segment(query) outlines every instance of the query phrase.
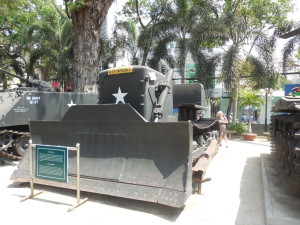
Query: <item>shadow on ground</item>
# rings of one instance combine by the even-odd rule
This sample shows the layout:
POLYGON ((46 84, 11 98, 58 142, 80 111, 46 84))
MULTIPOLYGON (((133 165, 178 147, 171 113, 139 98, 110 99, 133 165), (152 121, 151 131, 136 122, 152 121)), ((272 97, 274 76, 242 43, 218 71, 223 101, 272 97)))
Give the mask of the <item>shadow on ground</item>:
POLYGON ((261 168, 260 161, 260 157, 252 157, 248 158, 242 174, 240 186, 240 203, 235 222, 236 225, 247 225, 245 224, 254 225, 265 225, 264 212, 264 205, 263 196, 261 168))
MULTIPOLYGON (((162 205, 155 203, 136 200, 112 196, 98 194, 86 192, 81 191, 81 199, 88 198, 90 202, 92 202, 110 206, 132 210, 150 214, 164 219, 171 222, 175 222, 180 215, 184 208, 173 208, 168 206, 162 205)), ((67 189, 49 186, 37 184, 34 185, 35 190, 42 190, 46 192, 49 192, 70 197, 74 197, 74 204, 76 201, 76 191, 74 190, 67 189)), ((69 206, 71 206, 62 202, 52 201, 47 199, 43 199, 41 195, 29 200, 34 201, 39 201, 52 204, 59 204, 69 206)), ((26 187, 30 188, 28 183, 13 182, 10 186, 9 184, 7 188, 26 187)), ((27 196, 19 196, 21 199, 27 196)), ((28 195, 30 194, 30 190, 28 190, 28 195)))
POLYGON ((264 177, 265 177, 264 187, 267 198, 265 200, 269 207, 266 216, 268 224, 270 224, 274 221, 278 224, 292 225, 296 224, 300 224, 300 177, 298 173, 288 176, 285 169, 281 163, 277 159, 277 157, 273 151, 271 154, 262 154, 261 157, 264 177))
POLYGON ((269 146, 270 144, 270 142, 265 139, 252 141, 248 141, 241 139, 233 139, 232 141, 236 142, 249 144, 254 146, 256 145, 265 146, 269 146))

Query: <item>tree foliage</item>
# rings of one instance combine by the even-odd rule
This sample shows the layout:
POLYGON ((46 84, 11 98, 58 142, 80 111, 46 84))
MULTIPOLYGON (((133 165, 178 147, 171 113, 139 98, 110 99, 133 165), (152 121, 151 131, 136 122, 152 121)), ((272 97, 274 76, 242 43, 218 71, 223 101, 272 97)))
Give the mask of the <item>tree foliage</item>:
MULTIPOLYGON (((300 43, 300 36, 295 36, 288 40, 284 47, 282 57, 282 63, 283 71, 285 71, 290 67, 289 63, 293 57, 294 55, 294 53, 297 48, 299 49, 300 43)), ((296 57, 298 56, 296 55, 295 55, 296 57)))
MULTIPOLYGON (((201 66, 205 64, 201 49, 208 46, 213 47, 216 43, 220 44, 219 40, 221 31, 217 34, 215 27, 220 24, 217 20, 217 11, 211 0, 188 0, 190 1, 177 0, 172 2, 164 0, 156 1, 133 0, 129 0, 124 8, 122 12, 131 20, 136 21, 141 27, 138 40, 138 50, 142 58, 142 66, 147 62, 150 67, 157 68, 159 63, 162 61, 170 67, 176 67, 182 77, 182 82, 184 82, 185 72, 185 61, 189 53, 193 53, 193 58, 198 61, 203 63, 201 66), (175 46, 175 52, 169 48, 171 44, 175 46)), ((211 65, 198 71, 198 77, 206 76, 208 68, 212 68, 216 61, 214 57, 209 60, 209 57, 205 60, 211 65)), ((209 71, 209 75, 199 80, 208 80, 207 77, 212 75, 209 71)))
POLYGON ((217 54, 213 56, 209 56, 202 51, 201 52, 198 48, 197 52, 192 52, 194 62, 197 66, 196 74, 198 82, 204 85, 205 89, 208 94, 214 87, 213 83, 214 85, 215 72, 217 64, 220 62, 221 55, 217 54))
MULTIPOLYGON (((101 40, 99 35, 102 23, 113 0, 98 1, 86 0, 64 0, 66 7, 65 12, 56 7, 53 0, 0 0, 0 66, 14 69, 16 73, 34 75, 34 68, 38 66, 49 79, 54 78, 71 81, 73 73, 76 86, 81 91, 85 85, 95 84, 96 76, 100 69, 100 54, 106 63, 115 63, 117 58, 123 55, 124 50, 130 52, 132 64, 148 65, 155 68, 162 60, 171 67, 177 67, 184 83, 186 59, 190 57, 197 65, 197 79, 208 89, 213 88, 212 81, 215 72, 215 68, 221 56, 206 54, 203 50, 226 44, 229 45, 223 57, 222 72, 222 80, 226 89, 231 92, 236 104, 240 79, 248 73, 251 77, 250 82, 252 88, 273 87, 278 76, 273 64, 273 56, 276 45, 276 35, 290 29, 291 25, 286 19, 287 12, 291 11, 290 0, 275 1, 271 0, 176 0, 172 1, 164 0, 152 1, 140 0, 128 0, 120 15, 126 20, 118 22, 114 37, 109 40, 101 40), (258 52, 258 56, 250 54, 253 48, 258 52), (275 28, 275 32, 271 36, 265 35, 275 28), (250 43, 251 48, 246 50, 250 43), (176 47, 171 49, 171 44, 176 47), (248 66, 248 70, 243 67, 248 66)), ((291 55, 299 40, 295 38, 286 46, 285 53, 286 58, 291 55)))
POLYGON ((278 33, 276 29, 270 37, 264 33, 261 33, 256 36, 254 45, 258 56, 256 56, 249 54, 246 58, 246 62, 250 63, 252 67, 251 71, 248 72, 250 77, 248 80, 251 87, 256 90, 264 88, 274 88, 277 82, 278 78, 278 73, 275 68, 274 61, 274 56, 276 47, 277 35, 278 33))
POLYGON ((66 19, 62 12, 58 12, 57 9, 50 0, 28 0, 6 1, 2 0, 2 6, 0 16, 0 38, 3 48, 1 66, 7 69, 12 68, 18 74, 22 75, 26 73, 31 76, 34 76, 34 68, 38 67, 41 68, 44 75, 44 79, 67 77, 70 73, 70 54, 72 43, 72 27, 70 21, 66 19))
MULTIPOLYGON (((218 36, 219 32, 215 25, 218 24, 218 17, 216 9, 210 0, 189 1, 177 0, 169 4, 165 11, 163 18, 158 25, 159 29, 158 28, 159 43, 175 43, 175 61, 178 71, 182 78, 182 83, 184 83, 185 75, 185 62, 189 53, 192 53, 195 60, 203 60, 203 56, 200 51, 205 47, 210 45, 213 46, 217 41, 220 36, 218 36)), ((162 55, 156 55, 157 59, 164 58, 166 54, 162 55)), ((161 47, 161 44, 156 45, 161 47)), ((198 76, 200 76, 199 72, 198 76)))
MULTIPOLYGON (((266 64, 266 69, 271 73, 266 73, 260 74, 269 76, 274 74, 272 55, 275 45, 272 46, 272 40, 269 40, 262 35, 271 29, 283 30, 285 25, 287 24, 286 20, 287 14, 290 10, 290 0, 275 1, 269 0, 225 0, 222 9, 222 20, 225 26, 225 34, 231 44, 224 56, 224 62, 222 68, 222 78, 225 88, 232 94, 233 106, 233 118, 236 118, 237 99, 239 90, 238 91, 240 81, 238 71, 239 63, 244 60, 240 60, 243 56, 241 51, 249 41, 253 41, 253 45, 257 45, 261 56, 266 64)), ((262 78, 266 79, 267 77, 262 78)))
POLYGON ((248 132, 252 134, 251 121, 250 117, 253 112, 253 108, 260 108, 260 107, 263 102, 263 101, 255 91, 249 91, 243 90, 239 98, 238 103, 239 107, 245 106, 248 107, 247 110, 248 125, 248 132))
MULTIPOLYGON (((148 58, 150 52, 152 52, 154 46, 158 39, 156 35, 159 31, 157 30, 159 29, 157 25, 164 16, 165 11, 168 4, 167 0, 149 1, 141 0, 129 0, 125 5, 122 11, 122 13, 126 18, 127 21, 131 21, 139 25, 138 43, 137 46, 140 53, 142 59, 139 60, 141 65, 146 65, 148 58)), ((152 61, 150 64, 154 63, 152 61)))
POLYGON ((127 50, 130 54, 131 55, 131 59, 130 61, 132 65, 138 65, 139 63, 138 53, 140 36, 138 35, 138 31, 136 23, 132 20, 128 20, 126 21, 118 22, 115 29, 114 36, 119 42, 123 48, 123 50, 127 50))

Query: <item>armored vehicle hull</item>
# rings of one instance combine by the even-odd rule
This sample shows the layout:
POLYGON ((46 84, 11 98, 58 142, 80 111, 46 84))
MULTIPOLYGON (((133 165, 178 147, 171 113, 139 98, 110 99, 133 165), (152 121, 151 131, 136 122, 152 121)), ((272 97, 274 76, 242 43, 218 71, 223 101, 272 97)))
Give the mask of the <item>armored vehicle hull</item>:
POLYGON ((17 160, 21 158, 28 147, 29 133, 29 120, 60 120, 71 106, 78 104, 95 104, 98 98, 98 94, 84 94, 70 93, 48 92, 40 92, 36 90, 32 90, 29 88, 19 88, 19 89, 0 92, 0 155, 6 159, 17 160))

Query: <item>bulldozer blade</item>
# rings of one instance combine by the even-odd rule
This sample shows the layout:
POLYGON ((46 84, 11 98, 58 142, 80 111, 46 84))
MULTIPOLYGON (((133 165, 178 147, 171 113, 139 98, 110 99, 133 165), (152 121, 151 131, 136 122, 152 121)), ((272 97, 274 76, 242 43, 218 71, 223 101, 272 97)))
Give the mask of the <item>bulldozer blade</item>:
MULTIPOLYGON (((80 163, 81 167, 81 190, 84 191, 116 196, 159 203, 173 207, 183 207, 186 200, 192 192, 192 127, 190 122, 175 122, 161 123, 148 122, 128 104, 119 104, 115 105, 80 105, 71 107, 61 121, 30 121, 30 131, 33 144, 37 144, 61 146, 74 146, 79 142, 81 147, 80 163)), ((27 182, 29 178, 28 156, 26 155, 19 164, 19 168, 13 172, 11 179, 15 181, 27 182)), ((69 183, 76 183, 76 153, 70 150, 68 169, 69 183)), ((65 187, 62 183, 50 184, 54 186, 65 187)), ((48 182, 38 181, 43 185, 48 182)))

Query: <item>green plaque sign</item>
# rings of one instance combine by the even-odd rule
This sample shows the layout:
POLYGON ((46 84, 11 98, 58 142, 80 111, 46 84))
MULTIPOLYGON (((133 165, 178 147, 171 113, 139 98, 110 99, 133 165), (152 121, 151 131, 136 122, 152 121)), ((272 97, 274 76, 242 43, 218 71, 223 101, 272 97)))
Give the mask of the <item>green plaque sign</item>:
POLYGON ((66 147, 51 146, 43 145, 36 145, 36 178, 44 179, 49 180, 61 182, 68 182, 68 148, 66 147))

